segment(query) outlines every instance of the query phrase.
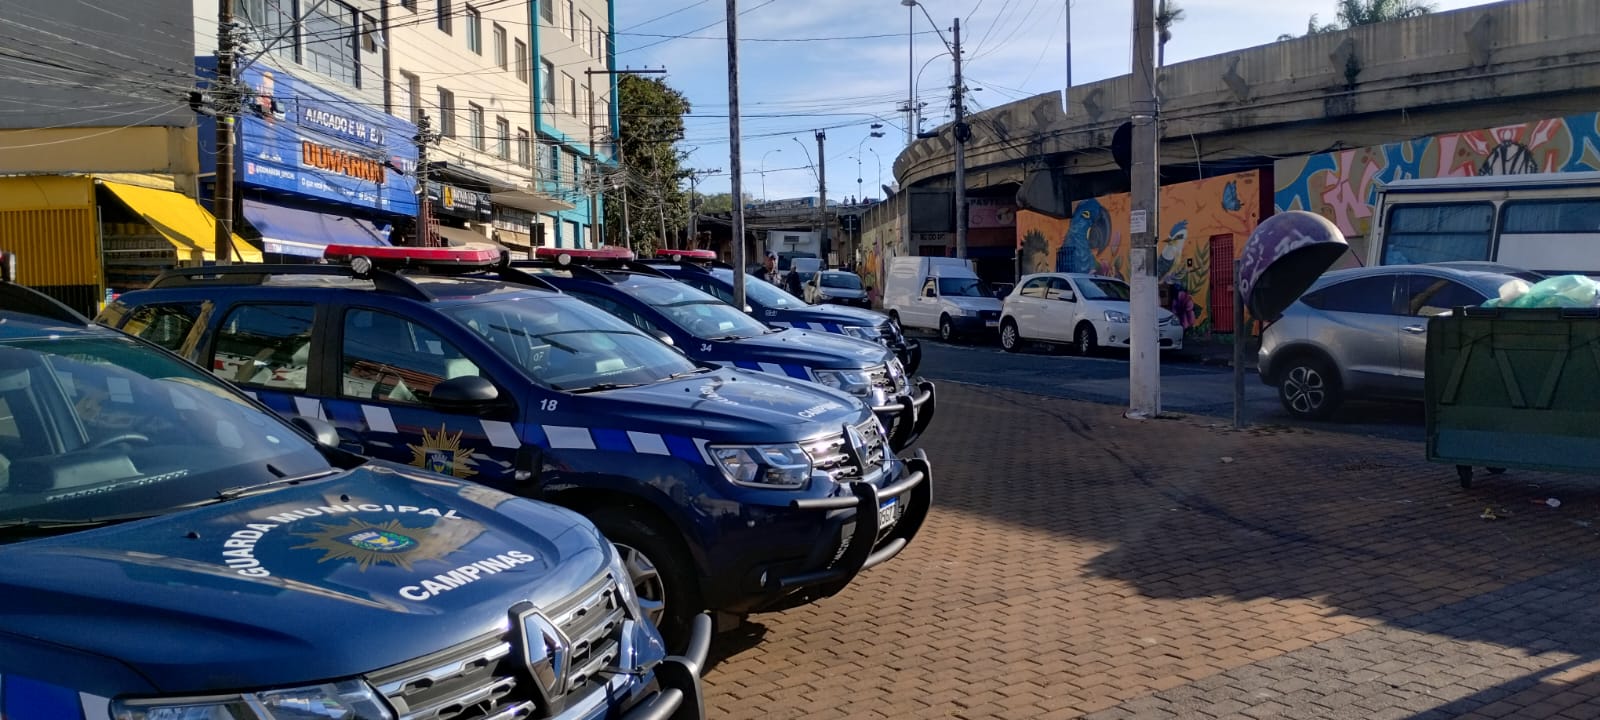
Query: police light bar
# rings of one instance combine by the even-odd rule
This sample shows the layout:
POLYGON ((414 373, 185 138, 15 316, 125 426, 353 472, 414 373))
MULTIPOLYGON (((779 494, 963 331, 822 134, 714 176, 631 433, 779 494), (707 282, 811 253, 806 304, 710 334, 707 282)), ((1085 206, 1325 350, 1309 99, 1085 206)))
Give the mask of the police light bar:
POLYGON ((485 243, 451 247, 423 247, 340 245, 328 245, 324 250, 324 260, 348 264, 359 274, 370 272, 373 268, 392 269, 411 267, 457 268, 462 269, 494 266, 502 262, 502 251, 496 246, 485 243))
POLYGON ((656 257, 670 260, 674 262, 681 262, 685 260, 709 262, 718 260, 717 254, 711 250, 683 250, 661 249, 656 251, 656 257))
POLYGON ((618 246, 603 246, 598 248, 587 249, 539 247, 535 251, 535 258, 553 259, 558 265, 566 266, 581 260, 633 260, 636 256, 630 249, 618 246))

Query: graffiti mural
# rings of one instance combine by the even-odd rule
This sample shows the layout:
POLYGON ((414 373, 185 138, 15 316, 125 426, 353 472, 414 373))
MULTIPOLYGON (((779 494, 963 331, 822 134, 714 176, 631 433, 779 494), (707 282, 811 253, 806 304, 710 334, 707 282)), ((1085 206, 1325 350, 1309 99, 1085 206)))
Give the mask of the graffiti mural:
POLYGON ((858 271, 875 307, 880 305, 882 290, 881 278, 889 258, 904 254, 901 233, 901 216, 895 213, 879 211, 869 217, 873 222, 864 223, 861 242, 863 259, 858 271))
POLYGON ((1346 150, 1277 161, 1274 170, 1276 184, 1274 202, 1276 211, 1305 210, 1319 213, 1333 221, 1354 245, 1363 240, 1369 231, 1380 184, 1403 179, 1587 171, 1600 170, 1600 112, 1486 129, 1418 138, 1380 146, 1346 150))
MULTIPOLYGON (((1193 337, 1211 334, 1211 242, 1226 235, 1235 257, 1261 218, 1261 174, 1251 172, 1212 178, 1161 188, 1157 261, 1163 306, 1173 311, 1193 337)), ((1132 199, 1127 193, 1083 200, 1075 204, 1070 219, 1060 219, 1029 211, 1019 212, 1017 229, 1023 272, 1088 272, 1127 280, 1129 276, 1129 218, 1132 199)))

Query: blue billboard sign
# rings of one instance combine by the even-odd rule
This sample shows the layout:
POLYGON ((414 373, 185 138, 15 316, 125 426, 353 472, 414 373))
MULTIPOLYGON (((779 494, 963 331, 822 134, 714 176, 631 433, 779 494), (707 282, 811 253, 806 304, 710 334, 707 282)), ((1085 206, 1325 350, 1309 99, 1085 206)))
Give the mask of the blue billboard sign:
MULTIPOLYGON (((414 174, 418 154, 413 143, 416 127, 362 101, 339 95, 259 61, 244 69, 240 79, 249 89, 237 121, 238 150, 236 168, 239 183, 403 215, 413 215, 417 208, 414 174)), ((213 57, 196 58, 203 73, 212 69, 213 57)), ((202 152, 203 162, 215 164, 210 154, 202 152)))

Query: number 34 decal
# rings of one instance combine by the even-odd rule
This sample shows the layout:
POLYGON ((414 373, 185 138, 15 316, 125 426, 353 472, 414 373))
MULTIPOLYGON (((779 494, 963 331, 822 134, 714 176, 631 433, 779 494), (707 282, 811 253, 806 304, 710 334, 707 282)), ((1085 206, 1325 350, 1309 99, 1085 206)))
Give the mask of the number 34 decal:
POLYGON ((708 343, 703 343, 701 347, 701 352, 705 352, 708 353, 712 351, 712 345, 708 343))

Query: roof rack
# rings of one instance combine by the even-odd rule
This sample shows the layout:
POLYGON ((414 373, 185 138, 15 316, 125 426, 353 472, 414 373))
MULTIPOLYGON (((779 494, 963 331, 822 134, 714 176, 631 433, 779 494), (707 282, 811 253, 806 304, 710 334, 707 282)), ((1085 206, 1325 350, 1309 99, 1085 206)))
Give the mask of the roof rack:
POLYGON ((559 269, 569 271, 575 276, 582 274, 587 279, 616 284, 613 279, 603 274, 606 272, 624 272, 672 280, 671 276, 644 262, 628 259, 587 259, 580 262, 576 259, 570 259, 567 263, 545 259, 513 260, 512 265, 518 267, 533 267, 559 269))
POLYGON ((433 302, 436 298, 433 294, 411 279, 390 271, 373 268, 363 274, 346 265, 293 265, 249 264, 244 265, 210 266, 169 269, 160 274, 148 287, 156 288, 262 285, 272 278, 288 276, 315 276, 352 278, 372 281, 377 290, 423 302, 433 302))

